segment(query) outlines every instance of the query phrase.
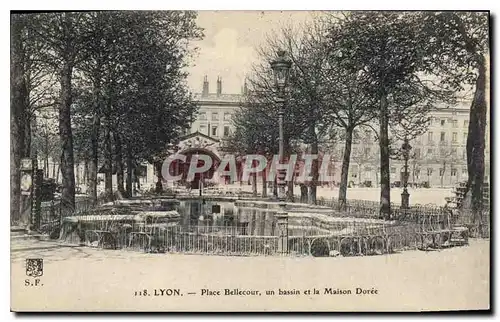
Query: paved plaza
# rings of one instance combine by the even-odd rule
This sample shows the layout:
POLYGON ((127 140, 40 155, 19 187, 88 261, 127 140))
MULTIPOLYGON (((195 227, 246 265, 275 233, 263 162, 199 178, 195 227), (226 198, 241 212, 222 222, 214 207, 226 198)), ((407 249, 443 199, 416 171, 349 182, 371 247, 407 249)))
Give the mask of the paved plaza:
MULTIPOLYGON (((113 250, 64 244, 57 241, 46 241, 31 239, 11 238, 11 306, 13 310, 97 310, 128 311, 133 308, 151 311, 190 311, 194 310, 237 311, 261 310, 268 296, 273 296, 273 310, 373 310, 392 311, 482 309, 489 309, 490 271, 490 243, 488 239, 471 239, 468 246, 425 251, 409 250, 388 255, 339 257, 228 256, 180 254, 155 254, 129 250, 113 250), (40 286, 35 287, 26 276, 26 259, 43 259, 43 276, 39 277, 40 286), (260 296, 201 296, 203 292, 257 292, 260 296), (156 296, 167 290, 180 292, 178 297, 156 296), (353 290, 354 296, 331 295, 344 290, 353 290), (372 295, 356 295, 357 290, 372 291, 372 295), (304 295, 305 290, 318 290, 318 294, 304 295), (136 295, 145 290, 149 293, 147 297, 136 295), (301 296, 279 295, 301 292, 301 296), (269 290, 278 295, 266 295, 269 290)), ((451 189, 412 189, 412 195, 421 203, 440 203, 451 189)), ((378 188, 355 188, 348 191, 350 199, 378 200, 378 188)), ((322 196, 338 193, 321 187, 317 195, 322 196)), ((398 194, 400 189, 392 189, 394 199, 398 194)), ((252 186, 241 186, 245 191, 252 186)))
MULTIPOLYGON (((444 206, 446 203, 445 198, 453 196, 453 188, 408 188, 408 192, 410 193, 410 204, 434 204, 440 206, 444 206)), ((359 200, 380 201, 380 188, 347 188, 347 198, 353 200, 359 200)), ((340 188, 318 187, 317 192, 317 198, 326 198, 324 199, 338 198, 340 188)), ((233 184, 220 186, 221 189, 233 190, 242 189, 240 190, 251 192, 252 190, 252 186, 247 184, 233 184)), ((401 199, 402 188, 391 188, 391 202, 398 204, 400 203, 401 199)), ((300 194, 300 187, 296 186, 294 190, 295 195, 300 194)), ((261 194, 261 185, 259 182, 258 187, 258 193, 261 194)))
POLYGON ((469 246, 427 252, 418 250, 383 256, 333 258, 251 257, 231 257, 173 254, 148 254, 136 252, 105 250, 86 247, 60 247, 54 243, 17 241, 12 244, 12 307, 29 309, 68 310, 93 310, 103 307, 113 310, 129 310, 134 307, 151 310, 255 310, 261 308, 264 298, 247 296, 200 297, 200 289, 222 289, 226 288, 266 290, 317 288, 322 293, 315 296, 285 296, 273 299, 274 310, 334 310, 339 307, 345 310, 368 310, 375 307, 379 310, 408 310, 481 309, 489 307, 489 241, 472 239, 469 246), (40 278, 44 287, 25 289, 25 258, 44 258, 44 275, 40 278), (179 289, 186 296, 165 298, 161 297, 142 298, 134 296, 135 290, 169 288, 179 289), (333 296, 324 294, 325 289, 357 288, 376 289, 380 296, 333 296), (190 296, 186 292, 197 293, 190 296))

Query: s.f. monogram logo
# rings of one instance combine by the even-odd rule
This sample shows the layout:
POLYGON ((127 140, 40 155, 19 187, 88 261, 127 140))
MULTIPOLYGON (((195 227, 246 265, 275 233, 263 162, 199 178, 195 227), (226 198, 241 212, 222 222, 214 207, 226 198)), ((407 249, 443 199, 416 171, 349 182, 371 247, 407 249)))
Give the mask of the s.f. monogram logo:
POLYGON ((38 277, 43 275, 43 259, 26 259, 26 275, 29 276, 34 277, 38 277))

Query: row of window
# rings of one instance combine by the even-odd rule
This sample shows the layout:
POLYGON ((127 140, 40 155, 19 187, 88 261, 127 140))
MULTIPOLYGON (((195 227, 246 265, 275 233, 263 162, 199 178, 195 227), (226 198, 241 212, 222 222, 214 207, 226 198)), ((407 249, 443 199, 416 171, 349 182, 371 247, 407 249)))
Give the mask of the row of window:
MULTIPOLYGON (((431 124, 439 122, 441 126, 445 126, 446 124, 446 119, 442 118, 444 119, 431 119, 430 125, 431 124)), ((452 127, 457 128, 458 126, 458 120, 451 120, 452 126, 452 127)), ((469 121, 468 119, 464 119, 463 122, 463 127, 468 127, 469 123, 469 121)))
MULTIPOLYGON (((456 168, 452 168, 448 170, 450 171, 450 174, 452 176, 457 176, 457 170, 456 168)), ((432 168, 427 168, 427 176, 432 176, 434 169, 432 168)), ((439 176, 444 176, 445 172, 445 169, 443 168, 439 168, 439 176)), ((416 177, 419 177, 421 172, 420 169, 416 169, 415 168, 414 173, 416 177)), ((466 175, 467 173, 467 168, 462 168, 462 175, 466 175)), ((391 167, 391 170, 390 168, 391 173, 396 173, 396 169, 395 167, 391 167)), ((409 172, 411 172, 411 169, 409 169, 409 172)))
MULTIPOLYGON (((199 132, 205 134, 209 136, 218 136, 219 134, 219 130, 218 126, 211 126, 209 131, 206 125, 200 125, 199 130, 199 132)), ((223 129, 223 136, 225 137, 229 136, 230 132, 230 127, 228 126, 224 126, 223 129)))
MULTIPOLYGON (((457 157, 458 155, 458 149, 456 148, 451 148, 450 150, 446 149, 438 149, 440 157, 444 158, 451 157, 457 157)), ((415 149, 414 156, 417 158, 421 157, 420 149, 416 148, 418 149, 415 149)), ((434 155, 434 149, 432 148, 428 148, 427 151, 427 156, 429 156, 434 155)), ((466 150, 462 148, 462 158, 466 158, 466 150)))
MULTIPOLYGON (((450 149, 438 149, 441 157, 458 157, 458 149, 454 147, 450 149)), ((422 157, 420 148, 414 148, 413 153, 411 157, 417 159, 422 157)), ((372 156, 370 147, 363 148, 364 157, 368 158, 372 156)), ((359 157, 359 151, 357 147, 352 147, 352 155, 355 157, 359 157)), ((435 150, 432 148, 427 148, 427 156, 431 156, 434 155, 435 150)), ((462 157, 465 158, 466 156, 466 150, 462 148, 462 157)), ((343 154, 343 149, 339 149, 337 152, 339 156, 343 154)))
MULTIPOLYGON (((447 170, 448 170, 451 176, 457 176, 458 172, 459 171, 455 168, 448 168, 450 169, 439 168, 439 176, 444 176, 446 171, 447 170)), ((426 173, 428 177, 432 176, 434 172, 434 168, 428 168, 426 169, 426 173)), ((355 177, 358 171, 357 167, 353 167, 351 173, 351 177, 355 177)), ((414 172, 415 177, 420 177, 421 173, 421 169, 415 169, 414 172)), ((390 172, 394 174, 396 173, 396 167, 390 167, 390 172)), ((467 167, 466 169, 465 167, 461 169, 462 171, 462 176, 467 174, 467 167)), ((364 170, 366 172, 371 172, 373 169, 370 167, 365 167, 364 170)), ((413 170, 409 168, 408 170, 411 174, 413 170)), ((403 169, 402 167, 401 171, 405 171, 403 169)), ((381 171, 378 168, 377 171, 381 171)))
MULTIPOLYGON (((219 121, 219 112, 212 112, 211 115, 211 120, 214 121, 219 121)), ((198 116, 198 119, 201 120, 207 120, 207 113, 205 112, 200 112, 198 116)), ((224 112, 223 115, 223 120, 225 121, 229 121, 231 118, 231 113, 227 112, 224 112)))
MULTIPOLYGON (((454 143, 458 142, 458 132, 453 132, 452 135, 452 142, 454 143)), ((446 140, 446 132, 441 132, 440 135, 440 142, 445 142, 446 140)), ((427 133, 428 137, 428 142, 433 142, 433 132, 429 132, 427 133)), ((467 132, 463 132, 463 142, 465 143, 467 140, 468 133, 467 132)))

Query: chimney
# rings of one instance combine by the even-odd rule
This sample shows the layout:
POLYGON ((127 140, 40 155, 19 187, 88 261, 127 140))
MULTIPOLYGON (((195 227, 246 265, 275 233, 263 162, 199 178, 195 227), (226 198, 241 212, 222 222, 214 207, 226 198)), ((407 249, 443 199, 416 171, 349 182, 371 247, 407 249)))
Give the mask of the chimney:
POLYGON ((207 76, 205 74, 204 78, 203 85, 202 97, 208 97, 209 91, 209 84, 207 76))
POLYGON ((220 76, 217 79, 217 95, 218 97, 221 96, 222 90, 222 80, 220 76))

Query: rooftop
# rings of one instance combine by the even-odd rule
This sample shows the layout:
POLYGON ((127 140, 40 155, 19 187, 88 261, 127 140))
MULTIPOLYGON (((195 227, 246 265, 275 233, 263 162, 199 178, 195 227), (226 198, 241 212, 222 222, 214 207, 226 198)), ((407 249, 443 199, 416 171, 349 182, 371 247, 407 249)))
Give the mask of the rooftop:
POLYGON ((226 102, 239 103, 242 99, 242 95, 240 94, 226 94, 208 93, 207 95, 203 95, 200 93, 195 93, 193 96, 195 101, 219 102, 226 102))

